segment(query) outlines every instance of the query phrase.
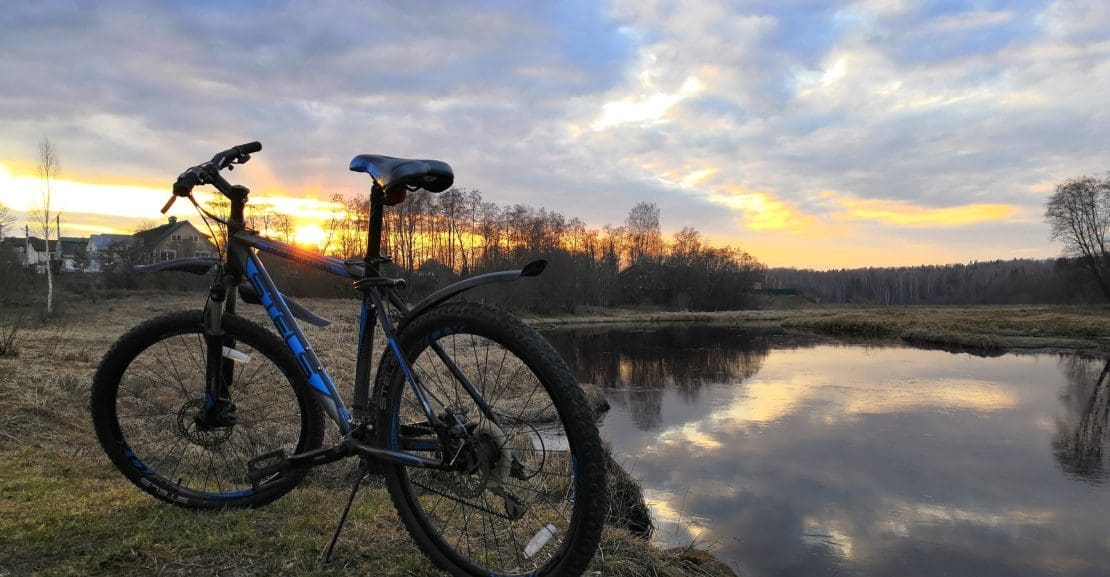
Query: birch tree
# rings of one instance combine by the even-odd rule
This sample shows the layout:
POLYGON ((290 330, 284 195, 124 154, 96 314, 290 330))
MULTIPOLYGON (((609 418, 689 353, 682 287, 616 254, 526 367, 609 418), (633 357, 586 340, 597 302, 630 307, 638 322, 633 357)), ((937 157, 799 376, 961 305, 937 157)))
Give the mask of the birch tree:
MULTIPOLYGON (((52 194, 54 183, 60 171, 60 166, 56 151, 49 139, 45 137, 39 142, 38 151, 37 173, 41 183, 40 193, 38 206, 32 212, 32 218, 36 226, 43 235, 47 257, 46 269, 47 283, 46 306, 46 316, 53 315, 53 293, 52 262, 50 250, 51 225, 56 216, 54 211, 52 194)), ((60 244, 56 247, 60 250, 60 244)))

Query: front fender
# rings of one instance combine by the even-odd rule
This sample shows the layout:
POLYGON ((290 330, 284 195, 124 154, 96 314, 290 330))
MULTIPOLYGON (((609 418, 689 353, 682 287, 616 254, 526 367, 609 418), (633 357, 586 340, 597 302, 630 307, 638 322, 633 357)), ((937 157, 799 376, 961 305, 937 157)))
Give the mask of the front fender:
POLYGON ((529 263, 521 269, 495 272, 481 275, 456 282, 435 292, 416 303, 400 321, 396 328, 396 332, 400 332, 410 321, 429 309, 464 292, 482 285, 500 282, 511 282, 524 277, 532 277, 539 276, 547 266, 547 260, 540 259, 529 263))
POLYGON ((221 263, 220 259, 212 257, 198 257, 194 258, 186 258, 176 259, 150 264, 133 266, 133 271, 142 273, 172 271, 188 272, 192 274, 203 275, 208 273, 212 268, 221 263))

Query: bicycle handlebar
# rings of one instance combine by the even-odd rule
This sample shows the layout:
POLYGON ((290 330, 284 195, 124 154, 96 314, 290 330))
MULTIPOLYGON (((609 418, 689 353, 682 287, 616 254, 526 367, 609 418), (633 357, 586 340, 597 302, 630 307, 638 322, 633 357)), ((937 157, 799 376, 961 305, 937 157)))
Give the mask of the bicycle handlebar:
POLYGON ((220 170, 233 163, 243 163, 249 160, 249 155, 261 150, 263 145, 258 141, 254 141, 248 143, 242 144, 216 154, 210 162, 220 170))
POLYGON ((229 148, 214 155, 210 161, 191 167, 180 174, 173 186, 173 193, 175 197, 182 197, 189 196, 196 185, 213 184, 225 195, 229 192, 223 189, 230 186, 218 173, 223 169, 235 164, 242 164, 250 160, 250 155, 261 150, 262 146, 260 142, 254 141, 229 148))

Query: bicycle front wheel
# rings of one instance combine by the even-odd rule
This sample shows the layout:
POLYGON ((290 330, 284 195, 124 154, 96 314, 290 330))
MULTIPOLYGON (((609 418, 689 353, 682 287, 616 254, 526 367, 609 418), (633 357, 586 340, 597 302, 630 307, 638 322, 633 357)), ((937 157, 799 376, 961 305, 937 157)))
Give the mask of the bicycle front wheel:
POLYGON ((400 515, 414 540, 436 565, 456 575, 581 575, 597 548, 606 510, 605 469, 598 431, 584 397, 571 372, 549 343, 524 323, 500 309, 474 303, 453 303, 436 307, 413 320, 398 336, 399 345, 437 418, 453 427, 454 433, 436 432, 429 424, 420 399, 389 351, 384 358, 375 391, 379 443, 397 450, 448 462, 448 470, 386 465, 385 481, 400 515), (463 386, 463 378, 473 385, 488 410, 463 386))
POLYGON ((246 476, 248 459, 279 449, 291 455, 321 446, 323 417, 295 360, 278 337, 258 325, 235 315, 224 315, 223 330, 235 349, 225 351, 225 357, 232 360, 228 391, 237 412, 237 422, 226 426, 204 427, 199 424, 205 405, 206 346, 203 333, 203 311, 195 310, 167 314, 138 325, 118 340, 102 359, 94 378, 90 405, 93 424, 102 447, 116 467, 139 488, 164 501, 187 508, 201 509, 263 506, 289 491, 304 477, 304 471, 294 471, 257 491, 246 476))

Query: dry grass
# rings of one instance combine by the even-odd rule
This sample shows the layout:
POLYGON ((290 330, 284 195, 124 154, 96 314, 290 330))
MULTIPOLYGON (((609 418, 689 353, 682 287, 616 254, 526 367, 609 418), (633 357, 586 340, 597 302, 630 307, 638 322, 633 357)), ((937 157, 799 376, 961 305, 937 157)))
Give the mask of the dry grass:
MULTIPOLYGON (((103 459, 87 415, 89 384, 97 363, 112 341, 137 322, 168 311, 201 307, 202 296, 153 293, 68 308, 64 317, 47 324, 24 322, 12 343, 19 356, 0 356, 0 503, 0 574, 88 575, 207 574, 236 575, 335 575, 351 573, 382 575, 436 575, 402 529, 381 486, 373 483, 359 503, 332 565, 319 567, 317 557, 340 508, 349 471, 344 463, 315 472, 314 482, 260 511, 196 514, 162 505, 132 487, 103 459)), ((681 322, 764 326, 994 350, 1051 349, 1107 351, 1110 347, 1110 307, 893 307, 879 309, 817 308, 717 313, 681 313, 601 311, 578 317, 531 319, 540 326, 681 322)), ((627 497, 609 513, 612 521, 591 571, 617 576, 728 575, 732 572, 695 548, 660 552, 629 528, 642 533, 646 516, 635 480, 612 468, 615 491, 627 497)), ((327 329, 304 327, 345 396, 351 396, 359 308, 353 300, 309 300, 303 304, 336 322, 327 329)), ((241 313, 267 324, 261 308, 244 306, 241 313)), ((605 401, 598 388, 584 387, 596 409, 605 401)), ((5 310, 0 313, 6 320, 18 316, 19 310, 5 310)))
POLYGON ((676 312, 644 312, 629 310, 611 310, 582 316, 534 319, 533 324, 549 327, 600 324, 626 324, 696 322, 741 326, 766 326, 811 331, 837 336, 891 339, 934 345, 964 347, 998 351, 1015 350, 1071 350, 1101 352, 1110 352, 1110 306, 1072 307, 1056 306, 952 306, 948 307, 899 307, 837 308, 813 307, 784 310, 732 311, 706 313, 676 312))
MULTIPOLYGON (((64 317, 20 329, 18 336, 19 357, 0 357, 0 575, 285 575, 294 576, 365 575, 408 576, 439 575, 411 542, 380 483, 372 481, 358 501, 330 566, 321 566, 317 559, 330 534, 348 489, 351 463, 337 463, 313 472, 312 482, 260 510, 197 514, 162 504, 132 486, 106 462, 87 417, 89 388, 98 360, 117 337, 137 322, 169 311, 201 307, 204 297, 152 294, 116 300, 103 300, 86 308, 71 306, 64 317)), ((607 529, 591 571, 620 576, 723 575, 692 569, 686 556, 657 550, 644 538, 616 528, 607 529)), ((312 301, 304 303, 337 322, 327 329, 304 327, 345 396, 350 398, 354 369, 358 306, 352 301, 312 301)), ((266 324, 261 308, 245 306, 241 312, 266 324)), ((605 401, 599 390, 587 390, 594 405, 605 401)))

